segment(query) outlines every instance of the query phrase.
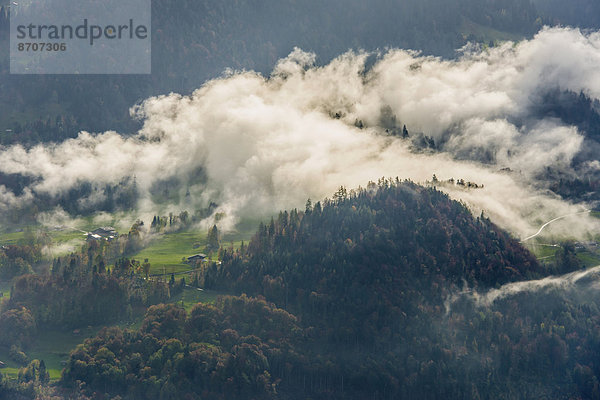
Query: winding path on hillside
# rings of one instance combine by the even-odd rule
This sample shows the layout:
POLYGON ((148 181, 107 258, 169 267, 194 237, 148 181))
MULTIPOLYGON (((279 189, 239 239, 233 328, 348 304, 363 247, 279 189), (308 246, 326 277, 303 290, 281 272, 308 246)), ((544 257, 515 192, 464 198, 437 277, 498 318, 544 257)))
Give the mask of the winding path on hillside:
POLYGON ((540 235, 545 228, 549 225, 557 221, 571 216, 584 214, 589 212, 590 214, 591 210, 587 209, 584 211, 580 212, 572 213, 555 218, 549 221, 542 225, 538 231, 534 234, 528 237, 521 240, 520 243, 524 243, 524 242, 540 235))

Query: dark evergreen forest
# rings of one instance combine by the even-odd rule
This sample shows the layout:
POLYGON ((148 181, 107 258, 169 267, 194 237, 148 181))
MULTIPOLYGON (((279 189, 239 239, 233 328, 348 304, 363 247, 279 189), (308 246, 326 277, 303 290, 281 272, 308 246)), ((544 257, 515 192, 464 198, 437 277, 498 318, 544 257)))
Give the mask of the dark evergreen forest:
POLYGON ((583 285, 579 293, 552 287, 526 290, 485 303, 463 291, 483 294, 504 284, 577 270, 580 266, 569 258, 569 249, 564 249, 560 264, 542 267, 529 252, 483 216, 475 219, 464 206, 438 191, 405 182, 383 180, 365 189, 349 192, 342 188, 328 201, 307 204, 306 210, 282 212, 277 219, 261 226, 251 241, 237 250, 222 248, 222 265, 213 264, 205 273, 205 287, 227 288, 239 296, 223 297, 213 305, 198 304, 190 313, 174 305, 150 307, 140 330, 106 329, 73 353, 61 380, 65 389, 94 396, 106 393, 132 398, 241 398, 357 398, 593 398, 598 395, 598 346, 594 338, 600 324, 596 316, 599 298, 583 285))

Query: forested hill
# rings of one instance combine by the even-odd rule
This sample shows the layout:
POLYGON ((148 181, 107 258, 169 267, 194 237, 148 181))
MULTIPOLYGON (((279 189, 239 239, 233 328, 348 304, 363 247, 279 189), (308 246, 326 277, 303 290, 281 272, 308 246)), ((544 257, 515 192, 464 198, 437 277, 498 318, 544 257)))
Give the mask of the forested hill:
POLYGON ((518 38, 531 34, 541 26, 530 0, 409 0, 397 1, 377 0, 366 2, 359 0, 248 1, 192 0, 158 0, 152 2, 152 76, 9 76, 8 49, 8 9, 6 5, 0 11, 0 144, 59 140, 76 135, 79 130, 100 131, 111 129, 126 131, 136 128, 129 120, 128 109, 136 102, 149 96, 172 92, 188 93, 199 87, 207 80, 220 75, 225 68, 254 70, 269 73, 278 59, 287 55, 297 46, 316 53, 321 65, 350 49, 374 50, 394 47, 421 50, 425 53, 450 57, 468 41, 488 41, 518 38), (8 136, 5 129, 13 130, 8 136))
POLYGON ((377 185, 371 184, 369 188, 349 193, 342 188, 328 201, 311 205, 301 214, 294 210, 282 213, 270 224, 262 225, 247 247, 234 252, 224 250, 222 255, 223 265, 208 270, 205 283, 207 287, 232 290, 254 296, 259 295, 319 326, 340 328, 333 334, 339 338, 345 336, 362 341, 373 341, 377 337, 371 329, 398 329, 395 325, 407 315, 416 315, 421 307, 439 307, 449 292, 461 288, 466 284, 471 287, 491 287, 504 283, 539 276, 542 272, 535 258, 516 241, 485 218, 474 218, 463 204, 450 200, 448 196, 432 188, 424 188, 413 183, 383 180, 377 185))
POLYGON ((76 394, 120 396, 127 399, 163 398, 168 399, 271 399, 522 398, 589 398, 598 393, 597 341, 587 339, 600 325, 595 313, 598 295, 588 296, 584 307, 577 296, 555 290, 526 292, 481 305, 461 293, 466 286, 482 293, 505 282, 548 275, 523 247, 484 217, 474 218, 465 207, 433 188, 424 188, 409 182, 383 180, 353 193, 341 188, 331 200, 308 205, 304 211, 282 212, 278 218, 260 228, 250 243, 237 250, 220 250, 222 264, 209 266, 204 285, 248 295, 219 298, 214 305, 199 304, 189 313, 173 304, 150 307, 139 331, 108 328, 73 352, 62 377, 61 387, 76 394))

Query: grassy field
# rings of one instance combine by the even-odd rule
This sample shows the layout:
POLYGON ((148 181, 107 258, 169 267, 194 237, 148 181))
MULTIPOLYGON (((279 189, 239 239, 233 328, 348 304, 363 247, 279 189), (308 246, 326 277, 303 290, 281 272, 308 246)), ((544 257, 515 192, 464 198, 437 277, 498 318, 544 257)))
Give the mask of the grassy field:
POLYGON ((1 232, 0 235, 0 245, 6 245, 17 244, 23 242, 25 237, 25 234, 23 230, 19 230, 21 231, 11 232, 1 232))
POLYGON ((577 254, 577 258, 582 261, 586 268, 593 267, 600 265, 600 255, 590 251, 585 250, 583 251, 578 251, 577 254))
MULTIPOLYGON (((44 360, 51 379, 55 380, 59 379, 63 366, 61 362, 66 361, 70 352, 86 338, 94 336, 100 329, 100 327, 81 329, 80 335, 75 335, 71 332, 55 331, 45 331, 38 334, 36 342, 26 352, 30 360, 37 359, 44 360)), ((0 359, 9 367, 0 370, 2 374, 11 378, 16 378, 18 375, 18 371, 21 366, 9 359, 9 349, 0 347, 0 359)))
MULTIPOLYGON (((207 236, 207 232, 196 230, 167 233, 157 235, 143 250, 131 257, 142 262, 147 258, 151 265, 151 274, 174 273, 190 270, 190 265, 183 263, 182 259, 200 253, 205 253, 205 249, 207 236)), ((221 245, 228 248, 231 246, 238 249, 243 240, 246 244, 258 226, 259 222, 251 220, 243 223, 240 230, 223 234, 221 238, 221 245)), ((213 253, 210 258, 216 262, 217 253, 213 253)))
MULTIPOLYGON (((79 246, 84 245, 86 238, 85 233, 101 226, 112 226, 122 233, 127 233, 127 221, 132 220, 131 215, 121 213, 109 214, 102 213, 97 215, 77 218, 57 224, 46 222, 45 226, 38 225, 15 227, 0 226, 0 246, 5 245, 26 243, 38 235, 45 235, 50 241, 48 256, 53 257, 62 256, 77 250, 79 246)), ((154 240, 141 252, 133 257, 142 260, 147 257, 153 265, 153 273, 162 272, 163 265, 170 273, 172 268, 174 273, 188 267, 182 263, 180 258, 203 252, 206 244, 207 231, 191 231, 162 234, 154 240), (194 250, 194 244, 199 244, 198 248, 194 250)), ((256 219, 245 219, 239 223, 237 231, 225 233, 221 236, 222 245, 229 247, 232 243, 237 248, 243 239, 246 243, 258 227, 260 220, 256 219)))
POLYGON ((51 257, 61 256, 77 250, 77 248, 85 243, 86 237, 83 231, 91 230, 94 226, 92 221, 80 220, 78 226, 74 227, 68 227, 64 226, 58 227, 45 227, 40 225, 21 227, 23 228, 14 228, 10 230, 0 230, 0 245, 23 244, 30 243, 32 239, 41 235, 46 237, 49 241, 48 252, 51 257))
POLYGON ((556 247, 547 245, 543 245, 534 241, 530 241, 523 244, 523 246, 533 253, 538 260, 543 260, 550 261, 554 258, 555 252, 560 248, 556 247))
MULTIPOLYGON (((84 244, 86 240, 86 233, 102 226, 118 226, 123 218, 121 214, 110 215, 108 214, 98 214, 100 215, 83 217, 69 222, 69 226, 63 225, 52 227, 37 227, 41 232, 49 237, 51 241, 49 248, 50 257, 56 257, 65 255, 78 250, 78 248, 84 244)), ((127 229, 121 226, 120 233, 127 233, 127 229)))
POLYGON ((197 232, 179 232, 175 233, 169 233, 158 236, 144 249, 132 257, 143 262, 147 258, 151 265, 151 274, 179 272, 191 269, 190 265, 182 263, 182 258, 186 258, 195 254, 203 252, 204 247, 206 243, 206 234, 197 232), (194 245, 200 246, 194 250, 194 245))
POLYGON ((70 229, 65 230, 53 231, 48 233, 51 239, 51 244, 47 247, 46 252, 47 256, 52 258, 65 256, 73 252, 77 252, 84 244, 86 240, 86 235, 82 232, 70 229))
MULTIPOLYGON (((548 246, 533 245, 529 244, 525 246, 535 255, 537 259, 541 261, 550 263, 554 261, 555 252, 560 248, 556 247, 548 246)), ((592 250, 577 250, 576 254, 578 259, 582 261, 585 267, 591 267, 595 266, 600 265, 600 254, 592 250)))
MULTIPOLYGON (((89 326, 79 329, 79 334, 74 334, 73 331, 47 330, 38 333, 36 341, 25 351, 30 360, 44 360, 51 379, 52 380, 58 380, 64 367, 63 363, 68 360, 70 352, 73 350, 86 339, 95 336, 104 326, 89 326)), ((4 362, 8 367, 0 370, 2 374, 10 378, 17 378, 19 369, 22 367, 9 358, 9 349, 0 346, 0 360, 4 362)), ((122 328, 137 329, 140 327, 143 320, 143 312, 133 318, 131 321, 125 321, 116 325, 122 328)))
MULTIPOLYGON (((40 234, 49 237, 50 243, 47 249, 47 254, 51 257, 63 256, 77 250, 82 245, 85 243, 86 237, 83 232, 68 228, 59 230, 55 229, 48 229, 37 227, 32 227, 35 231, 34 235, 40 234)), ((6 245, 31 243, 27 236, 33 234, 21 229, 20 231, 6 232, 0 233, 0 246, 6 245)))

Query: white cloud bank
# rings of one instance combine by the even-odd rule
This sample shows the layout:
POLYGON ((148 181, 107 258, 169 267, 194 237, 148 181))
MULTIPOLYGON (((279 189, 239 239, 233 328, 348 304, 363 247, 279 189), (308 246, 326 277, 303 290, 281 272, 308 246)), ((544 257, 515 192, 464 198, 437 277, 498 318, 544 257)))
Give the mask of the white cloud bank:
MULTIPOLYGON (((15 146, 0 151, 0 172, 18 173, 37 178, 21 199, 0 189, 0 207, 6 208, 40 193, 59 195, 80 182, 115 183, 135 175, 141 195, 140 212, 189 209, 214 200, 232 223, 242 215, 265 215, 283 208, 302 207, 307 198, 320 199, 333 193, 339 186, 356 187, 384 176, 406 178, 421 182, 436 174, 440 179, 461 178, 486 185, 484 189, 471 190, 445 189, 455 198, 463 199, 477 212, 483 210, 498 223, 521 237, 536 231, 536 224, 580 209, 542 191, 535 184, 535 176, 549 167, 567 169, 584 142, 577 129, 553 119, 540 120, 527 113, 541 91, 557 87, 585 93, 592 98, 600 98, 600 33, 584 34, 574 29, 544 29, 531 40, 482 51, 471 52, 452 62, 394 49, 379 58, 370 70, 364 70, 368 54, 348 52, 322 67, 314 66, 315 56, 297 49, 277 64, 270 78, 251 72, 232 73, 208 82, 189 97, 173 94, 148 99, 131 112, 145 121, 141 131, 127 138, 112 131, 96 135, 85 133, 58 145, 40 145, 28 150, 15 146), (412 152, 409 141, 388 137, 383 132, 394 125, 406 124, 411 132, 424 132, 442 146, 440 154, 412 152), (192 204, 155 205, 149 192, 153 184, 178 177, 180 199, 189 191, 192 204), (506 166, 516 172, 510 174, 497 172, 506 166), (355 128, 356 120, 364 122, 365 129, 355 128)), ((580 217, 576 232, 568 218, 553 227, 566 230, 581 235, 593 227, 591 219, 580 217)))

